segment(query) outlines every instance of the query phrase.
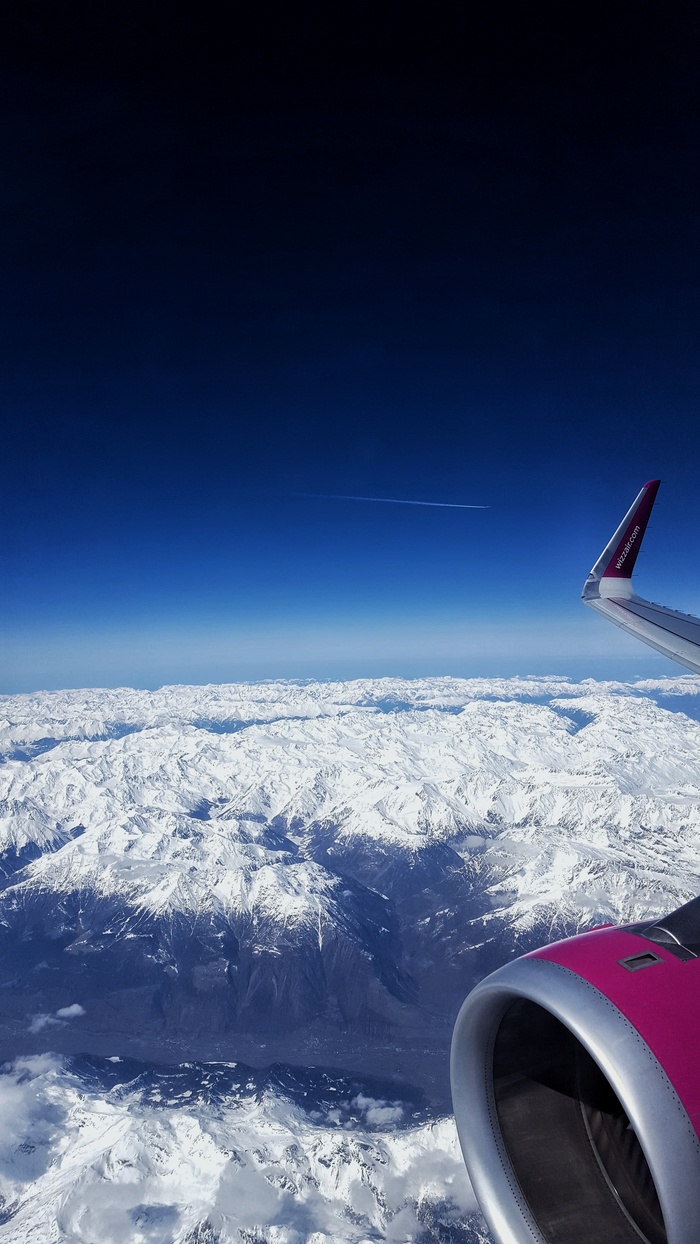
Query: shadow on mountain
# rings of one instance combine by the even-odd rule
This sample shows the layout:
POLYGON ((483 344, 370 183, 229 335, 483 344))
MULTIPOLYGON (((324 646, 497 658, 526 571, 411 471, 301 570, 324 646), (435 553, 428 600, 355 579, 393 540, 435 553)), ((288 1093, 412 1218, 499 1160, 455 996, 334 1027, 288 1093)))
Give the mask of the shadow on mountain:
POLYGON ((10 750, 0 754, 0 764, 10 761, 30 761, 62 744, 70 742, 103 742, 113 739, 118 739, 133 733, 138 733, 143 729, 143 725, 130 723, 113 723, 105 728, 103 732, 91 735, 71 735, 58 738, 46 737, 16 745, 10 750))
POLYGON ((229 1106, 262 1100, 268 1094, 290 1102, 305 1112, 312 1121, 328 1124, 329 1116, 335 1126, 361 1127, 370 1131, 386 1130, 387 1114, 391 1114, 391 1126, 398 1128, 413 1127, 437 1116, 423 1093, 408 1083, 365 1075, 352 1077, 334 1068, 296 1066, 278 1063, 260 1069, 241 1063, 196 1062, 173 1065, 145 1062, 129 1058, 118 1059, 78 1054, 67 1059, 67 1067, 90 1092, 111 1093, 117 1098, 134 1098, 140 1103, 161 1108, 215 1106, 229 1106))
MULTIPOLYGON (((434 1105, 449 1109, 449 1045, 453 1023, 464 996, 476 981, 517 953, 572 930, 554 928, 552 912, 525 937, 514 934, 502 881, 485 847, 490 830, 483 827, 463 857, 451 844, 434 842, 418 851, 356 838, 344 840, 333 826, 313 825, 296 844, 282 823, 263 826, 264 846, 314 861, 326 870, 328 886, 317 916, 291 921, 273 909, 226 916, 217 911, 155 913, 128 905, 122 895, 102 895, 91 889, 56 892, 45 886, 16 884, 28 862, 20 854, 7 860, 0 943, 0 1059, 49 1050, 175 1063, 238 1059, 260 1069, 280 1062, 343 1067, 348 1073, 400 1079, 420 1087, 434 1105), (500 910, 495 909, 494 890, 500 885, 500 910)), ((217 806, 202 804, 197 813, 204 821, 217 806)))

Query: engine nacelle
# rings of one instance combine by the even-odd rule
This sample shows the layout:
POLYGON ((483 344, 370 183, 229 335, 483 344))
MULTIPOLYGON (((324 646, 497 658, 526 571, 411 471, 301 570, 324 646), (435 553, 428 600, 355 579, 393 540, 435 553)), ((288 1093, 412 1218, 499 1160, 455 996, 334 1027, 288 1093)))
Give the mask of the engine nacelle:
POLYGON ((662 920, 644 925, 601 928, 547 947, 507 964, 478 985, 466 999, 454 1027, 451 1061, 453 1105, 464 1158, 482 1211, 499 1244, 699 1244, 700 1228, 700 898, 662 920))

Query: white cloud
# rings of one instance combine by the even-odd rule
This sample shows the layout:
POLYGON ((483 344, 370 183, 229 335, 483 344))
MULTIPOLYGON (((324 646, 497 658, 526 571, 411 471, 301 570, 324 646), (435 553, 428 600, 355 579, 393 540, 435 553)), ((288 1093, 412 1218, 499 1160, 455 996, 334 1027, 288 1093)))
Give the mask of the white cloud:
POLYGON ((38 1057, 18 1059, 10 1071, 0 1075, 0 1195, 11 1204, 28 1192, 49 1168, 60 1143, 65 1114, 63 1107, 48 1089, 63 1064, 53 1056, 43 1055, 38 1057))
POLYGON ((79 1004, 75 1003, 57 1010, 55 1015, 60 1019, 70 1019, 85 1015, 85 1009, 79 1004))
POLYGON ((45 1028, 54 1025, 59 1025, 64 1021, 76 1018, 85 1014, 85 1010, 80 1004, 74 1003, 57 1010, 54 1015, 43 1013, 38 1014, 32 1017, 29 1028, 30 1034, 37 1034, 45 1028))
POLYGON ((373 1126, 391 1126, 399 1123, 403 1117, 404 1111, 402 1106, 396 1102, 391 1103, 360 1094, 353 1100, 353 1104, 364 1112, 366 1122, 373 1126))
POLYGON ((48 1014, 38 1014, 32 1017, 29 1028, 30 1034, 36 1034, 43 1030, 47 1026, 53 1025, 59 1022, 52 1016, 48 1014))

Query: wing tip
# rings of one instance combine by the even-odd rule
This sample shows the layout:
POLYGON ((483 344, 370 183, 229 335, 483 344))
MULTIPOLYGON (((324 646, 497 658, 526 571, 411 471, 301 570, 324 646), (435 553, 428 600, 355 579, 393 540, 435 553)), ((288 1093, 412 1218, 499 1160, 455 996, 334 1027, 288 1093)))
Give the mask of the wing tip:
POLYGON ((584 585, 582 596, 586 603, 603 595, 628 596, 632 593, 631 576, 661 481, 653 478, 645 483, 611 539, 591 571, 584 585))

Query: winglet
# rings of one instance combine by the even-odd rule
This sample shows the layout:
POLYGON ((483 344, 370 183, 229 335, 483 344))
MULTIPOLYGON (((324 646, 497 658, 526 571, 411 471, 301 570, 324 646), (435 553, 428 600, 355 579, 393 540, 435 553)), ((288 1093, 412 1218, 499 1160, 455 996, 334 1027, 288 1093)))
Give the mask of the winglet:
POLYGON ((658 490, 660 481, 654 479, 645 485, 588 576, 582 594, 586 605, 637 639, 696 674, 700 674, 700 619, 654 603, 639 596, 633 591, 631 575, 658 490))
POLYGON ((660 480, 652 480, 645 484, 618 528, 593 567, 584 585, 582 596, 584 600, 602 596, 609 597, 628 597, 632 595, 631 578, 642 541, 660 484, 660 480))

